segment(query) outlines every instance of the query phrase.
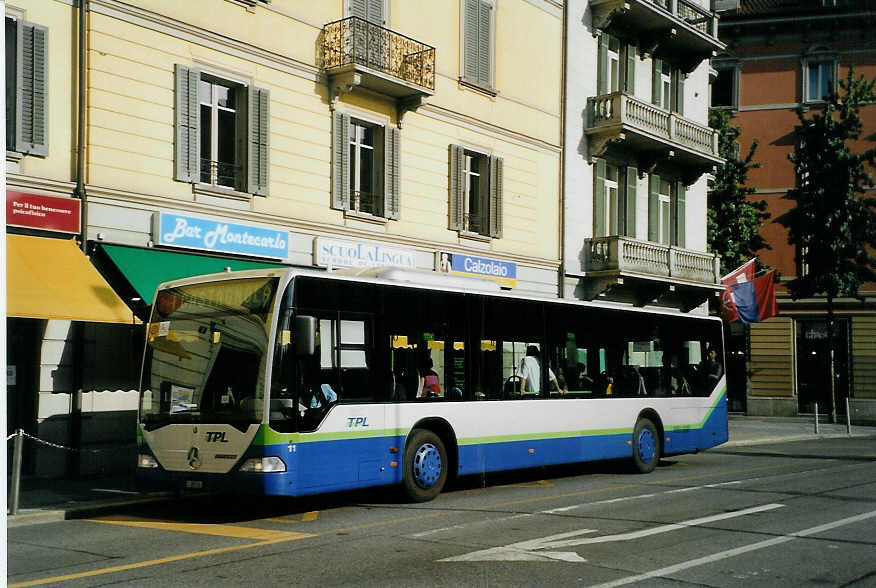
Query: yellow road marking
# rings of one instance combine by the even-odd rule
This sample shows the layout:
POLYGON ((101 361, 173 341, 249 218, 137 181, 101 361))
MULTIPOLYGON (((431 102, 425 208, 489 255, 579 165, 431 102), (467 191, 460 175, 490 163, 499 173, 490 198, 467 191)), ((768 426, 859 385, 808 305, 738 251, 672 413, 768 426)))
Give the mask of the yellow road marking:
POLYGON ((293 524, 301 522, 309 522, 317 520, 319 515, 319 511, 314 511, 301 514, 297 517, 287 518, 267 518, 262 520, 289 524, 293 524))
POLYGON ((536 481, 517 484, 511 484, 499 486, 497 487, 504 488, 525 488, 548 487, 554 487, 554 484, 546 480, 540 480, 536 481))
POLYGON ((100 518, 91 520, 91 522, 141 528, 197 534, 263 541, 285 541, 298 539, 311 536, 310 534, 229 525, 181 523, 138 520, 115 518, 100 518))
MULTIPOLYGON (((302 539, 404 523, 419 520, 419 521, 456 514, 461 511, 444 511, 398 518, 331 530, 315 534, 297 533, 287 533, 288 538, 257 542, 184 554, 88 571, 18 583, 8 585, 12 588, 27 587, 97 576, 180 561, 259 547, 302 539)), ((570 497, 644 486, 692 480, 711 476, 715 473, 710 473, 669 480, 664 480, 647 484, 630 484, 524 499, 495 503, 487 506, 492 509, 570 497)), ((775 469, 786 469, 791 466, 769 466, 758 468, 744 469, 722 472, 726 474, 745 473, 775 469)))

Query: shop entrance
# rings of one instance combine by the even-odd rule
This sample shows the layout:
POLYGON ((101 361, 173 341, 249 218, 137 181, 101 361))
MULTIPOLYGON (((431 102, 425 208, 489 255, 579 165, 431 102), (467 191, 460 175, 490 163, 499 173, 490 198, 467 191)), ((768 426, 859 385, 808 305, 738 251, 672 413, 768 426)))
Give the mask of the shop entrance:
MULTIPOLYGON (((796 356, 798 409, 799 413, 814 413, 816 401, 820 414, 831 414, 832 404, 830 384, 830 347, 828 341, 828 325, 826 320, 796 320, 796 356)), ((844 319, 835 319, 833 328, 835 389, 836 409, 837 414, 845 414, 845 400, 848 395, 849 383, 849 336, 848 321, 844 319)))
MULTIPOLYGON (((30 434, 35 434, 40 365, 40 347, 45 326, 45 321, 39 319, 7 318, 7 339, 6 343, 7 379, 7 436, 20 429, 30 434)), ((33 470, 33 452, 25 452, 23 467, 26 473, 33 470)), ((8 464, 12 465, 11 452, 13 445, 10 441, 8 445, 8 464)))

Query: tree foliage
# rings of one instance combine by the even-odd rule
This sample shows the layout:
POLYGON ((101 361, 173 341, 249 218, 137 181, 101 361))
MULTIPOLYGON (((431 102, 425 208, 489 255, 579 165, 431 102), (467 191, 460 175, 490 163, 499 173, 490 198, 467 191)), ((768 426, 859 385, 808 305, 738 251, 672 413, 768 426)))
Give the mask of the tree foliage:
POLYGON ((710 251, 721 255, 722 273, 726 274, 755 256, 758 250, 771 248, 759 233, 763 221, 770 217, 765 200, 756 201, 750 198, 756 189, 746 185, 749 171, 761 165, 753 161, 758 142, 754 140, 745 158, 739 159, 738 138, 742 129, 730 125, 730 116, 726 111, 716 110, 710 114, 710 126, 719 131, 719 154, 726 162, 718 167, 708 197, 707 224, 707 235, 710 251))
POLYGON ((841 92, 831 92, 822 109, 809 113, 798 111, 798 144, 790 159, 794 165, 799 186, 789 191, 785 197, 795 202, 795 206, 782 221, 789 228, 789 243, 797 247, 799 261, 807 269, 787 284, 793 299, 822 295, 828 298, 829 312, 832 301, 839 296, 856 296, 862 283, 874 280, 873 261, 869 248, 876 247, 876 200, 865 191, 873 183, 865 164, 873 165, 876 154, 876 147, 857 153, 852 152, 848 143, 859 138, 863 129, 860 113, 862 105, 875 100, 874 87, 875 80, 867 82, 863 76, 856 78, 851 68, 845 80, 840 81, 841 92))

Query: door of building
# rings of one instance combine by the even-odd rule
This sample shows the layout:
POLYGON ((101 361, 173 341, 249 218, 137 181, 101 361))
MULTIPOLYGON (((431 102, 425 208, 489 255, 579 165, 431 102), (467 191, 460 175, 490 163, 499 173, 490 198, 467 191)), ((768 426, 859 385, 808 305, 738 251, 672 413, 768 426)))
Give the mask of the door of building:
MULTIPOLYGON (((823 320, 796 320, 796 361, 798 409, 799 413, 813 414, 817 401, 819 414, 831 414, 832 404, 830 382, 830 347, 828 343, 828 321, 823 320)), ((837 405, 837 414, 845 414, 845 400, 848 395, 849 383, 849 336, 848 321, 844 319, 835 319, 833 328, 834 350, 835 398, 837 405)))

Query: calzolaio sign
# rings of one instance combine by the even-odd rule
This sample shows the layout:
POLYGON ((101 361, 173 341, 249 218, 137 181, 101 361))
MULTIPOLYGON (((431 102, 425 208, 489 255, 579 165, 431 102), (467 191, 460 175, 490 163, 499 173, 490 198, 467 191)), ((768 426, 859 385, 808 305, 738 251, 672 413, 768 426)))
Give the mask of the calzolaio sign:
POLYGON ((164 212, 158 212, 153 215, 153 241, 158 245, 212 252, 281 259, 289 258, 290 232, 277 228, 250 224, 226 222, 220 219, 164 212))
POLYGON ((436 256, 436 270, 445 273, 490 279, 507 288, 516 288, 517 267, 516 263, 456 253, 438 252, 436 256))
POLYGON ((79 233, 81 229, 81 201, 77 199, 26 193, 10 190, 6 191, 6 206, 7 224, 11 226, 69 233, 79 233))
POLYGON ((314 241, 314 262, 316 266, 335 268, 349 268, 395 266, 409 268, 416 268, 415 251, 408 249, 387 246, 382 244, 361 242, 330 238, 316 237, 314 241))

